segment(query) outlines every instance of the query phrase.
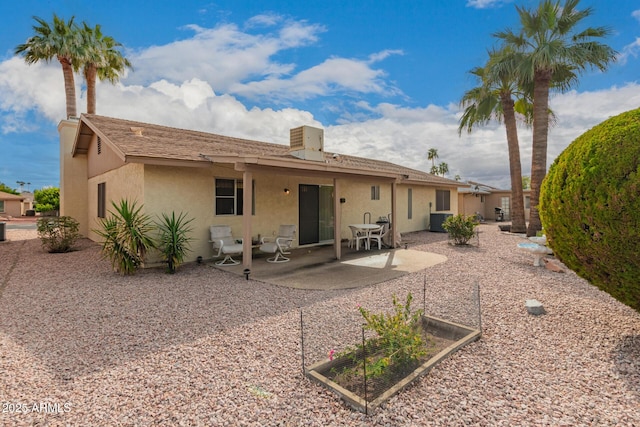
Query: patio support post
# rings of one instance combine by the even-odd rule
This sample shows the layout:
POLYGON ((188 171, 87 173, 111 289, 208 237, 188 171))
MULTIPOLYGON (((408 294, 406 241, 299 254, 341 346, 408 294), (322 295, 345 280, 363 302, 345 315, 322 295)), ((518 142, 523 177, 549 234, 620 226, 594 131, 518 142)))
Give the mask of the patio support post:
POLYGON ((336 178, 333 179, 334 193, 334 246, 335 256, 337 260, 341 260, 341 215, 340 192, 340 181, 336 178))
POLYGON ((253 197, 252 172, 244 170, 243 175, 243 225, 242 229, 243 243, 243 252, 242 257, 243 261, 243 265, 246 269, 250 269, 252 265, 252 210, 253 208, 252 203, 253 197))
POLYGON ((391 223, 392 228, 391 233, 392 231, 391 241, 392 247, 395 248, 397 243, 396 238, 396 231, 398 228, 397 201, 397 181, 393 181, 391 185, 391 201, 392 207, 391 205, 392 219, 391 217, 392 225, 391 223))

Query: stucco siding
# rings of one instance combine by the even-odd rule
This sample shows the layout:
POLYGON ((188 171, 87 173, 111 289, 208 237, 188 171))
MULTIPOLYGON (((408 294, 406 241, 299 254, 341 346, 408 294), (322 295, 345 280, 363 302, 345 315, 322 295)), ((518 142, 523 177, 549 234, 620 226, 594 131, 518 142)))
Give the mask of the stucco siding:
MULTIPOLYGON (((112 201, 118 205, 123 198, 131 202, 136 202, 137 206, 144 205, 145 201, 144 194, 144 165, 140 164, 127 164, 119 168, 91 178, 88 181, 88 218, 89 230, 87 235, 91 240, 100 241, 99 236, 92 230, 98 227, 98 184, 105 183, 106 191, 106 206, 107 216, 109 216, 109 211, 113 211, 112 201)), ((149 214, 145 207, 144 211, 149 214)))
POLYGON ((124 165, 124 161, 113 151, 113 148, 104 141, 98 142, 98 138, 94 134, 88 149, 88 176, 89 178, 97 176, 124 165))

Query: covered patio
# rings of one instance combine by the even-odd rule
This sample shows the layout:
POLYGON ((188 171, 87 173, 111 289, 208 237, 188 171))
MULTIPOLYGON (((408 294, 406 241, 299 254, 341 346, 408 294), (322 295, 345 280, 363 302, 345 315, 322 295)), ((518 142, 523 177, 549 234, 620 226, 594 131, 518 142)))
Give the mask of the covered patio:
MULTIPOLYGON (((334 245, 328 245, 292 249, 289 262, 279 263, 270 263, 265 260, 272 254, 261 253, 257 249, 253 253, 253 262, 249 272, 249 279, 297 289, 318 290, 330 290, 359 288, 383 282, 445 262, 447 257, 439 254, 409 249, 356 250, 348 248, 346 242, 341 244, 342 259, 336 259, 334 245)), ((229 266, 217 266, 212 262, 211 265, 237 275, 245 276, 248 267, 241 264, 229 266)))

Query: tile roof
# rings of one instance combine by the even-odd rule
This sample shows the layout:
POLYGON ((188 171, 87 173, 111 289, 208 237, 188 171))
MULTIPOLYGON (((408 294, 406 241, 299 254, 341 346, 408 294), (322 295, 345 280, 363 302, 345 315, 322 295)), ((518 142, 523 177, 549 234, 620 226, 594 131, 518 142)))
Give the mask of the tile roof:
MULTIPOLYGON (((215 161, 216 157, 252 157, 285 160, 300 160, 290 154, 288 145, 249 140, 221 135, 138 122, 96 115, 82 114, 81 125, 74 150, 78 152, 86 151, 91 134, 95 133, 111 142, 122 157, 131 161, 174 160, 200 162, 208 162, 207 157, 215 161)), ((356 169, 399 175, 405 180, 413 181, 419 184, 430 184, 451 187, 460 186, 458 182, 421 171, 405 167, 388 162, 347 155, 324 152, 325 163, 346 171, 356 169)), ((307 162, 318 164, 316 160, 307 162)))

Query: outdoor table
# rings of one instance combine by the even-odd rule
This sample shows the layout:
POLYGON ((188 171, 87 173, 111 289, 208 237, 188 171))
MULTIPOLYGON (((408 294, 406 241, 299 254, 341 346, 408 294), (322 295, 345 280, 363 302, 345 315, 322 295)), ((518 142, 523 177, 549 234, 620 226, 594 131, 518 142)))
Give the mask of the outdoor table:
MULTIPOLYGON (((369 224, 364 223, 360 224, 351 224, 348 226, 356 228, 359 232, 364 232, 367 236, 367 238, 365 242, 365 249, 368 250, 370 249, 370 244, 369 239, 368 237, 371 232, 375 230, 380 230, 381 226, 377 224, 369 224)), ((359 250, 359 246, 357 246, 358 251, 359 250)))

